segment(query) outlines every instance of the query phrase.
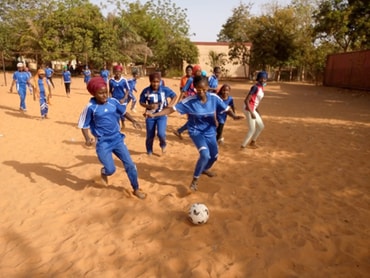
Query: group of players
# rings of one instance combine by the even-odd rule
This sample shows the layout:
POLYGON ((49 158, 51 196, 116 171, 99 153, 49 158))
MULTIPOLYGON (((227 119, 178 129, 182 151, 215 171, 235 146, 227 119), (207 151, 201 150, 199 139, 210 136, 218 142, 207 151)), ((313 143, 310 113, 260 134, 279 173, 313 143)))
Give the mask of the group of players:
MULTIPOLYGON (((139 97, 139 103, 145 110, 144 114, 146 127, 146 151, 150 157, 153 153, 153 145, 156 133, 159 139, 159 145, 163 155, 166 151, 166 141, 167 115, 176 111, 187 116, 187 121, 185 125, 174 132, 177 137, 182 138, 181 132, 188 129, 188 133, 199 153, 199 157, 196 163, 190 187, 191 192, 198 190, 198 180, 202 174, 212 177, 216 174, 210 170, 218 156, 218 144, 223 143, 222 132, 227 115, 236 120, 244 118, 235 114, 235 110, 230 92, 230 86, 226 84, 218 90, 218 80, 222 70, 216 66, 211 77, 202 76, 202 69, 197 65, 193 66, 189 65, 186 69, 187 74, 181 79, 180 90, 180 96, 177 100, 177 94, 163 83, 160 72, 155 72, 149 75, 150 86, 143 89, 139 97)), ((124 142, 125 135, 121 132, 120 124, 126 119, 133 123, 135 128, 142 128, 127 110, 131 98, 133 102, 130 110, 135 111, 136 99, 132 92, 133 88, 122 76, 122 67, 116 65, 113 69, 114 77, 108 81, 102 77, 93 77, 87 84, 87 90, 93 96, 80 115, 78 126, 82 131, 87 146, 91 146, 95 142, 98 159, 102 163, 101 174, 102 181, 107 184, 109 176, 116 171, 112 154, 116 155, 122 162, 132 186, 134 195, 141 199, 146 198, 146 194, 139 187, 137 169, 124 142), (93 136, 91 137, 88 129, 93 136)), ((249 128, 248 133, 241 147, 245 148, 247 144, 251 147, 256 147, 255 141, 263 128, 263 123, 256 108, 263 97, 263 88, 266 84, 267 76, 266 72, 259 72, 257 76, 257 82, 250 90, 244 101, 243 111, 246 116, 249 128)))
MULTIPOLYGON (((80 116, 78 125, 82 130, 86 145, 90 146, 95 142, 98 159, 102 163, 101 176, 103 182, 108 185, 108 177, 116 171, 112 155, 115 154, 122 162, 132 186, 134 195, 141 199, 145 198, 146 194, 139 189, 137 169, 124 142, 125 135, 121 132, 126 119, 132 122, 135 128, 141 128, 140 124, 125 110, 131 101, 131 111, 136 113, 137 102, 145 109, 144 113, 146 129, 146 152, 150 157, 153 153, 153 143, 157 134, 162 154, 166 153, 166 145, 167 115, 176 112, 187 115, 187 122, 173 133, 182 140, 182 134, 186 129, 199 153, 189 190, 198 191, 198 178, 203 174, 212 177, 216 175, 210 170, 218 156, 218 144, 223 144, 224 140, 222 135, 224 125, 228 116, 236 120, 243 118, 235 114, 235 106, 230 92, 231 88, 229 84, 223 84, 220 89, 218 83, 221 73, 221 67, 215 67, 211 76, 207 77, 199 65, 187 65, 186 73, 180 80, 180 94, 178 98, 176 93, 164 84, 160 72, 155 72, 149 75, 149 86, 143 89, 137 100, 133 92, 137 92, 136 85, 138 74, 134 70, 132 78, 128 80, 122 76, 123 67, 117 64, 113 69, 112 79, 105 66, 101 71, 99 77, 83 78, 92 97, 80 116), (94 138, 89 135, 89 128, 94 138)), ((20 98, 20 111, 26 111, 25 97, 28 87, 35 100, 39 98, 41 118, 47 118, 48 108, 52 94, 51 89, 54 85, 52 78, 53 72, 52 68, 39 69, 34 77, 27 71, 22 63, 17 63, 18 70, 14 73, 10 93, 15 85, 20 98)), ((256 148, 256 140, 264 127, 262 119, 257 108, 264 95, 263 89, 266 84, 267 78, 267 72, 258 72, 256 80, 256 84, 252 86, 244 101, 243 112, 246 118, 248 126, 248 132, 240 147, 256 148)), ((68 69, 63 70, 63 80, 70 85, 70 78, 64 76, 68 69)), ((67 97, 70 92, 70 87, 66 88, 67 97)))

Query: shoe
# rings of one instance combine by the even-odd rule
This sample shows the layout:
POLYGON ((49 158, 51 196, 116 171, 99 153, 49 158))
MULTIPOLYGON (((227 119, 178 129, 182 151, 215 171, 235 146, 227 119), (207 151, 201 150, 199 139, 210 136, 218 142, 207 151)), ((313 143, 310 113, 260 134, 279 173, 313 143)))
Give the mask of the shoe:
POLYGON ((252 141, 248 146, 248 148, 252 149, 256 149, 259 147, 257 146, 255 141, 252 141))
POLYGON ((176 130, 177 131, 173 131, 174 136, 175 134, 181 141, 183 139, 181 133, 180 133, 176 130))
POLYGON ((133 194, 140 199, 145 199, 147 195, 143 192, 138 189, 136 190, 134 190, 133 194))
POLYGON ((166 147, 164 147, 160 150, 162 150, 162 154, 165 154, 166 152, 166 147))
POLYGON ((194 191, 197 191, 198 190, 197 185, 197 180, 193 179, 192 183, 191 181, 190 189, 194 191))
POLYGON ((213 177, 217 175, 215 173, 210 171, 211 170, 206 170, 201 173, 208 176, 209 177, 213 177))

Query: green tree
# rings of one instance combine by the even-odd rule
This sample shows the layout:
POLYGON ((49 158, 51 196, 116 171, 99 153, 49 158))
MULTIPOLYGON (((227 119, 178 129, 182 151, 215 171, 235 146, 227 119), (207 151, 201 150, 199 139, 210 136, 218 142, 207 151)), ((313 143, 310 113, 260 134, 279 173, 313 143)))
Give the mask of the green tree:
POLYGON ((287 65, 292 61, 297 50, 296 39, 296 22, 293 9, 291 8, 286 8, 282 9, 277 9, 270 15, 264 15, 260 17, 254 18, 254 27, 250 37, 252 42, 252 56, 251 63, 252 67, 257 69, 259 68, 266 69, 267 65, 278 68, 278 74, 277 79, 279 82, 281 68, 287 65))
POLYGON ((249 48, 251 40, 251 35, 253 26, 250 14, 251 5, 241 4, 239 6, 233 9, 233 15, 227 19, 226 23, 222 25, 222 28, 218 35, 218 41, 229 42, 229 59, 235 64, 239 64, 243 65, 245 77, 249 75, 247 71, 247 67, 250 62, 250 50, 249 48))
POLYGON ((338 45, 344 53, 351 50, 365 49, 370 46, 369 37, 370 39, 370 8, 367 0, 354 0, 350 1, 344 0, 322 0, 313 15, 315 22, 315 30, 318 39, 338 45))

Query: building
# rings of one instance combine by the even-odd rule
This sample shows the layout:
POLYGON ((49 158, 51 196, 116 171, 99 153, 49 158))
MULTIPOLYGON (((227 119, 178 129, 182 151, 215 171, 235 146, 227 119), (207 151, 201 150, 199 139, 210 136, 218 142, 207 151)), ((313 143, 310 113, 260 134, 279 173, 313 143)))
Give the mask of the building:
MULTIPOLYGON (((244 66, 240 64, 236 64, 236 65, 229 61, 228 53, 229 53, 229 42, 192 42, 197 46, 199 53, 199 64, 203 70, 206 70, 208 75, 212 74, 213 67, 211 62, 210 53, 212 52, 217 55, 218 55, 225 61, 225 65, 222 66, 223 70, 223 78, 246 78, 245 73, 249 74, 249 65, 244 66)), ((246 44, 246 45, 250 51, 251 43, 246 44)))

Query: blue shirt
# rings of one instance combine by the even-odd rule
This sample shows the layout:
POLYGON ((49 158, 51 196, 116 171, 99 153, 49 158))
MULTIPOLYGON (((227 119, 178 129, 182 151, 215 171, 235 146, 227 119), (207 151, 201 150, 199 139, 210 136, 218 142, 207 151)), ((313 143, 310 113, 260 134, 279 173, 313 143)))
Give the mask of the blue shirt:
POLYGON ((214 75, 210 76, 208 79, 208 83, 209 89, 216 91, 217 91, 218 87, 218 80, 216 76, 214 75))
POLYGON ((26 86, 27 82, 30 78, 29 73, 28 73, 24 71, 15 71, 13 75, 13 80, 15 80, 17 85, 22 86, 26 86))
POLYGON ((88 83, 91 78, 91 71, 89 69, 85 69, 83 72, 84 78, 84 82, 87 83, 88 83))
POLYGON ((206 136, 216 136, 216 126, 215 115, 216 111, 222 112, 226 112, 229 108, 222 100, 221 98, 214 94, 208 92, 206 93, 207 101, 204 103, 202 103, 197 95, 189 97, 176 104, 173 108, 181 114, 188 114, 188 120, 187 124, 189 135, 195 135, 201 133, 206 136))
MULTIPOLYGON (((226 120, 227 116, 227 115, 228 114, 223 111, 218 111, 217 116, 217 121, 222 124, 224 124, 226 120)), ((233 98, 231 96, 227 96, 229 97, 226 100, 222 99, 222 100, 227 106, 232 107, 234 106, 233 98)))
POLYGON ((78 124, 78 127, 83 129, 90 128, 92 134, 96 137, 107 137, 116 135, 120 133, 120 127, 119 122, 120 117, 126 113, 126 105, 122 105, 117 99, 112 98, 108 98, 106 103, 102 104, 97 104, 95 97, 92 97, 80 116, 78 124))
POLYGON ((70 71, 66 70, 68 71, 64 71, 62 74, 63 79, 64 83, 71 83, 71 75, 70 71))
POLYGON ((43 78, 40 78, 37 80, 40 94, 40 98, 45 98, 46 94, 45 93, 45 89, 44 82, 43 78))
POLYGON ((103 69, 102 71, 101 69, 100 76, 106 81, 104 82, 108 82, 108 79, 110 74, 109 70, 105 69, 103 69))
POLYGON ((55 72, 54 71, 52 68, 48 67, 45 69, 45 74, 47 78, 49 78, 53 76, 51 75, 55 72))
POLYGON ((111 78, 109 81, 109 91, 113 98, 120 100, 124 98, 126 94, 129 90, 129 86, 127 80, 124 78, 122 77, 118 80, 113 79, 115 78, 111 78))
POLYGON ((145 110, 154 113, 162 111, 164 108, 168 106, 167 98, 172 98, 176 97, 176 93, 168 87, 164 86, 159 86, 159 87, 158 91, 153 91, 151 87, 149 86, 143 90, 140 96, 140 103, 149 104, 159 104, 159 105, 157 109, 149 110, 147 109, 145 110))
POLYGON ((133 78, 128 80, 129 87, 131 94, 134 90, 135 92, 137 91, 136 87, 137 79, 133 78))

